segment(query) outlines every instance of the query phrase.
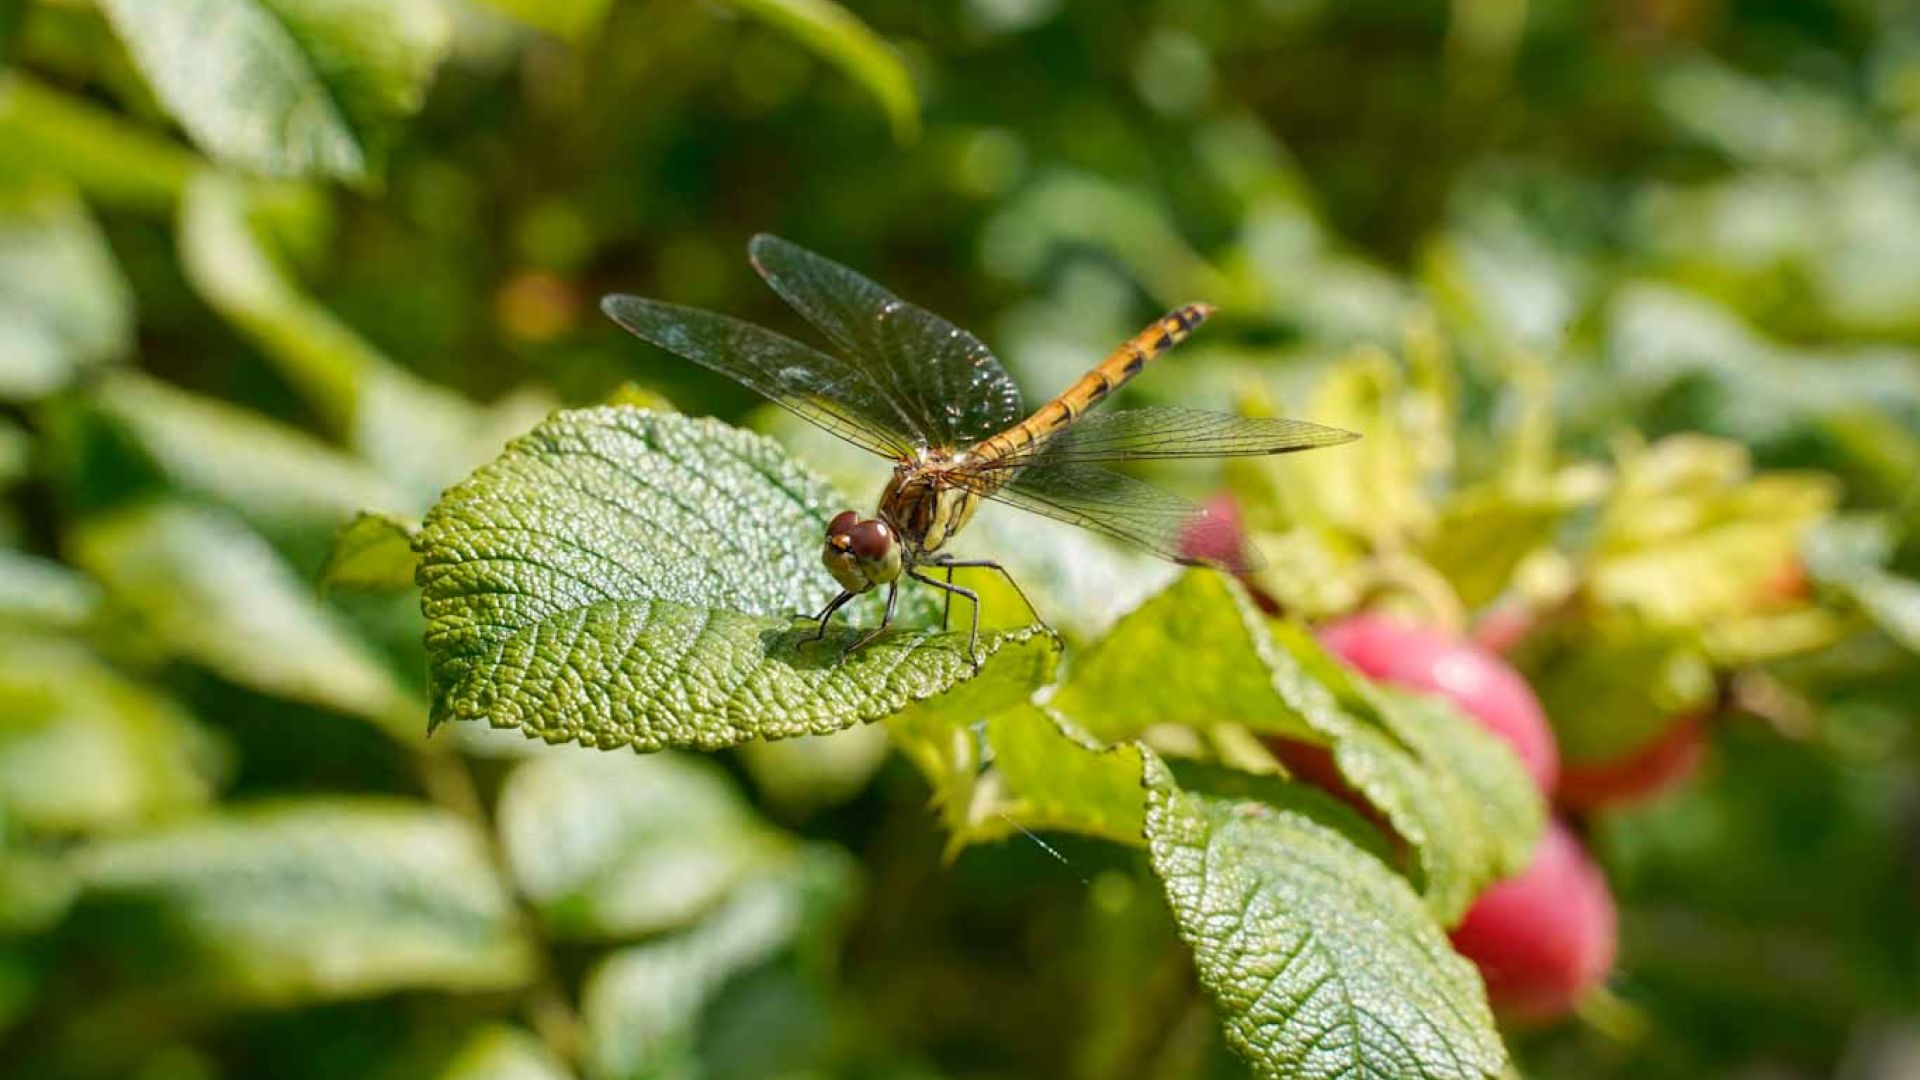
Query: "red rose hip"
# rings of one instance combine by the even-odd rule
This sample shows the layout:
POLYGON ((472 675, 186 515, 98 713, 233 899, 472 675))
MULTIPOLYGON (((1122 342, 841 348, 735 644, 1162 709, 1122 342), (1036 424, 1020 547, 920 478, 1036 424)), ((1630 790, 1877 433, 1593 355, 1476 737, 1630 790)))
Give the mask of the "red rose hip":
POLYGON ((1553 794, 1560 774, 1559 751, 1541 705, 1524 679, 1502 659, 1478 645, 1384 615, 1362 612, 1322 628, 1318 635, 1325 646, 1363 674, 1394 686, 1442 695, 1511 745, 1543 794, 1553 794))
POLYGON ((1503 1018, 1520 1023, 1546 1023, 1568 1014, 1584 996, 1602 984, 1614 962, 1617 939, 1617 915, 1611 894, 1600 871, 1565 825, 1551 821, 1526 872, 1489 888, 1474 904, 1452 935, 1454 948, 1477 965, 1485 981, 1490 1003, 1503 1018))

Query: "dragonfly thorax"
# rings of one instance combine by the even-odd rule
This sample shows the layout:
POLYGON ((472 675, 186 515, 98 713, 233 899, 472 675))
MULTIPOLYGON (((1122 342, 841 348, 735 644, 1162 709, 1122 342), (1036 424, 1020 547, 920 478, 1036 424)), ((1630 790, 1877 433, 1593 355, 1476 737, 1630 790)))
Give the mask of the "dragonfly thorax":
POLYGON ((908 548, 907 558, 911 562, 939 550, 951 537, 967 524, 979 504, 978 494, 953 480, 946 473, 964 463, 964 452, 922 451, 917 461, 899 464, 879 500, 879 518, 891 524, 908 548))

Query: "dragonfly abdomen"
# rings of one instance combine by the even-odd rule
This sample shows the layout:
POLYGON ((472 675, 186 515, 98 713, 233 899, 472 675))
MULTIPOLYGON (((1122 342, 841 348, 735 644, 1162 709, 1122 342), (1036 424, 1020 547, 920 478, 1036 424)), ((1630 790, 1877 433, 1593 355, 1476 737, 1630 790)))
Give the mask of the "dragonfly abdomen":
POLYGON ((970 448, 970 458, 993 460, 1029 448, 1062 430, 1138 374, 1152 361, 1183 341, 1214 312, 1210 305, 1199 303, 1182 306, 1159 319, 1114 350, 1107 357, 1021 423, 970 448))

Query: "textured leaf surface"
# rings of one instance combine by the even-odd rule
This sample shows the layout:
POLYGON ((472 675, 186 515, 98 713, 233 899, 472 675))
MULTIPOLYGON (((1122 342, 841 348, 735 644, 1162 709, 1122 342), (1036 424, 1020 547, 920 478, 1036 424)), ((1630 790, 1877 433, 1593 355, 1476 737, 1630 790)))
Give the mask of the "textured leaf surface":
POLYGON ((375 172, 398 121, 418 110, 428 83, 450 40, 445 10, 428 0, 107 0, 102 5, 140 70, 165 106, 204 150, 227 163, 270 175, 363 178, 375 172))
POLYGON ((518 926, 511 898, 492 870, 482 839, 465 821, 442 811, 390 800, 329 800, 259 807, 87 849, 79 856, 85 903, 105 908, 116 918, 152 920, 150 932, 176 950, 164 973, 195 993, 263 1003, 290 1003, 363 995, 405 988, 502 989, 521 985, 531 975, 531 954, 518 926))
POLYGON ((1413 874, 1436 917, 1447 924, 1456 921, 1479 890, 1526 860, 1545 813, 1518 759, 1501 742, 1443 704, 1406 705, 1349 672, 1297 626, 1267 623, 1234 584, 1216 573, 1191 573, 1119 623, 1108 637, 1081 656, 1049 704, 1108 744, 1132 740, 1160 723, 1206 728, 1230 722, 1252 731, 1328 746, 1344 778, 1384 815, 1413 853, 1413 874), (1143 664, 1144 656, 1182 656, 1179 664, 1143 664))
POLYGON ((575 937, 637 936, 682 926, 712 906, 784 845, 750 810, 721 773, 705 762, 668 755, 648 756, 598 754, 572 748, 540 755, 513 772, 502 793, 498 815, 502 842, 516 881, 552 932, 575 937))
POLYGON ((1476 972, 1456 954, 1407 883, 1335 830, 1296 810, 1181 792, 1163 773, 1151 783, 1146 827, 1152 863, 1164 884, 1180 932, 1194 950, 1199 979, 1219 1005, 1228 1038, 1259 1077, 1354 1080, 1475 1079, 1499 1074, 1506 1060, 1476 972))
POLYGON ((222 753, 211 737, 165 697, 112 671, 79 646, 41 634, 0 631, 0 814, 12 827, 38 833, 106 832, 185 814, 209 802, 223 766, 222 753))
POLYGON ((1029 690, 1049 676, 1055 641, 1039 629, 983 634, 984 669, 977 677, 965 650, 966 634, 899 630, 844 658, 841 652, 876 620, 875 595, 818 643, 793 613, 817 611, 837 590, 816 559, 823 523, 837 508, 830 492, 765 439, 712 422, 609 406, 560 414, 510 446, 502 456, 447 493, 426 519, 418 547, 435 696, 434 719, 481 719, 552 741, 652 750, 674 745, 713 749, 753 739, 827 733, 884 716, 964 682, 1029 690))
POLYGON ((61 187, 35 186, 10 190, 0 184, 0 402, 34 399, 66 386, 80 370, 116 359, 131 346, 133 313, 132 297, 100 232, 77 197, 61 187))
POLYGON ((584 988, 582 1013, 587 1029, 588 1073, 597 1080, 661 1080, 702 1075, 697 1049, 697 1026, 703 1008, 733 977, 767 963, 802 939, 825 932, 851 899, 854 891, 853 867, 839 851, 822 847, 799 851, 784 865, 743 887, 725 906, 688 932, 613 953, 589 974, 584 988))
POLYGON ((407 711, 403 693, 374 654, 319 602, 312 591, 263 539, 227 514, 180 503, 148 504, 85 522, 76 532, 73 559, 104 584, 111 600, 133 613, 163 646, 243 686, 382 720, 407 711))
POLYGON ((336 538, 318 578, 323 587, 379 592, 404 590, 413 587, 418 560, 412 546, 420 528, 418 523, 385 513, 361 512, 336 538))

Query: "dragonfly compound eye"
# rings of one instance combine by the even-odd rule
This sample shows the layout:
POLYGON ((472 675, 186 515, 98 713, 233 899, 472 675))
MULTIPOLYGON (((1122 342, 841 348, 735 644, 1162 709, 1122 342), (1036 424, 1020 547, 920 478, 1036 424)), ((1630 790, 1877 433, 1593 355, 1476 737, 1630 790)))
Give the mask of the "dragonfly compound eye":
POLYGON ((827 526, 827 534, 829 538, 847 534, 857 522, 857 514, 851 510, 845 510, 835 516, 827 526))
POLYGON ((888 526, 879 520, 860 521, 847 531, 851 550, 855 556, 863 560, 875 560, 884 558, 892 547, 894 538, 888 526))

